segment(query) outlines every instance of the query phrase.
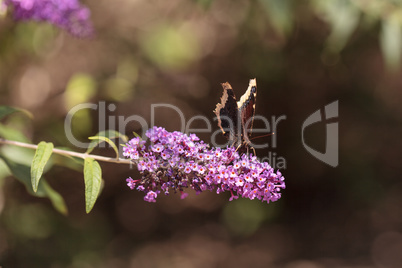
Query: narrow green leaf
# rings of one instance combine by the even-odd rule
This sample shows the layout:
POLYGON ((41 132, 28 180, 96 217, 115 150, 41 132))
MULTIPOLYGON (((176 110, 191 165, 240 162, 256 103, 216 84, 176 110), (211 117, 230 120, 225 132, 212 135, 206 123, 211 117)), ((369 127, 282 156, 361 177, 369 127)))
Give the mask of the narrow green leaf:
POLYGON ((109 143, 111 147, 115 150, 117 157, 118 155, 118 151, 117 147, 115 143, 111 141, 111 139, 120 138, 126 143, 128 139, 126 135, 124 135, 117 131, 113 130, 106 130, 98 133, 94 136, 88 138, 92 140, 86 152, 86 153, 90 153, 96 146, 103 142, 105 142, 109 143))
POLYGON ((17 141, 21 142, 30 143, 30 141, 22 132, 18 130, 2 124, 0 124, 0 137, 2 137, 9 140, 17 141))
MULTIPOLYGON (((62 161, 57 161, 57 164, 70 168, 74 170, 77 170, 77 167, 80 172, 81 172, 84 165, 84 159, 83 159, 79 157, 68 155, 57 155, 55 154, 53 158, 59 157, 62 159, 70 160, 76 163, 75 167, 70 167, 70 165, 63 165, 66 163, 59 163, 62 161)), ((59 146, 55 148, 57 149, 64 150, 66 151, 73 152, 75 151, 68 147, 61 147, 59 146)))
MULTIPOLYGON (((57 165, 61 166, 74 170, 78 172, 82 172, 82 169, 84 165, 84 159, 68 155, 65 155, 53 154, 52 159, 54 165, 57 165)), ((57 149, 61 149, 62 148, 56 147, 57 149)))
POLYGON ((56 210, 63 214, 67 214, 67 208, 62 197, 44 180, 39 184, 36 192, 33 191, 31 184, 30 168, 29 166, 14 162, 3 155, 0 155, 0 157, 4 162, 10 171, 16 179, 23 183, 26 189, 31 195, 39 197, 48 198, 56 210))
POLYGON ((34 192, 36 192, 39 184, 40 179, 43 173, 44 168, 50 157, 52 153, 53 148, 53 144, 49 142, 49 144, 43 141, 38 144, 38 147, 33 158, 31 166, 31 181, 34 192))
POLYGON ((7 106, 0 106, 0 119, 1 119, 6 116, 13 113, 17 112, 21 112, 28 116, 28 117, 32 118, 34 116, 28 111, 23 109, 7 106))
MULTIPOLYGON (((107 137, 93 136, 94 137, 89 137, 89 139, 95 141, 99 143, 99 141, 104 141, 108 143, 114 150, 116 154, 117 158, 118 156, 118 149, 115 143, 108 138, 107 137)), ((94 149, 92 148, 93 149, 88 149, 87 152, 88 153, 92 151, 94 149)))
POLYGON ((11 175, 11 174, 7 166, 1 158, 0 161, 0 188, 1 188, 4 182, 4 178, 11 175))
POLYGON ((101 175, 102 173, 101 168, 98 162, 91 158, 87 158, 85 159, 84 170, 85 193, 86 211, 86 213, 89 213, 92 209, 95 203, 100 191, 101 185, 101 175))
POLYGON ((23 164, 17 163, 1 154, 0 158, 2 158, 4 162, 7 166, 10 171, 13 175, 15 177, 21 182, 23 183, 29 193, 35 196, 41 197, 45 197, 46 195, 45 191, 44 191, 41 183, 38 188, 36 194, 33 190, 31 185, 30 168, 29 166, 23 164))
POLYGON ((0 153, 6 157, 10 160, 30 167, 35 153, 35 151, 31 149, 27 148, 10 145, 5 144, 5 145, 0 146, 0 153))
POLYGON ((43 180, 41 184, 43 185, 43 188, 46 193, 47 196, 50 200, 54 208, 58 211, 64 215, 66 215, 68 214, 68 210, 66 205, 62 196, 51 187, 47 182, 43 180))

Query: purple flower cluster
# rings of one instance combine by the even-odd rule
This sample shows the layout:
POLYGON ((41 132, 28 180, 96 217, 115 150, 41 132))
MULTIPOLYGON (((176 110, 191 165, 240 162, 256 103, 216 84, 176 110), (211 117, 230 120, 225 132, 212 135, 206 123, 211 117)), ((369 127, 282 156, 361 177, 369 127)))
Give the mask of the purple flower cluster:
POLYGON ((269 203, 278 200, 281 196, 280 190, 285 188, 284 178, 279 171, 275 173, 272 167, 266 162, 261 163, 255 156, 241 155, 232 147, 226 149, 216 148, 210 148, 194 134, 187 135, 180 132, 169 132, 159 127, 154 127, 145 133, 152 143, 147 147, 144 141, 137 137, 129 141, 123 149, 123 155, 132 160, 137 166, 142 175, 141 179, 135 180, 130 177, 126 180, 129 187, 146 193, 144 200, 150 202, 156 202, 157 195, 162 191, 168 196, 170 188, 175 192, 179 191, 183 200, 187 195, 182 190, 189 187, 195 190, 197 194, 203 191, 216 189, 216 194, 227 191, 231 193, 230 201, 239 197, 262 200, 269 203))
POLYGON ((14 18, 17 20, 25 20, 46 21, 66 30, 71 34, 78 37, 90 37, 93 33, 93 28, 90 19, 90 13, 89 9, 83 6, 76 0, 5 0, 6 5, 13 8, 14 18))

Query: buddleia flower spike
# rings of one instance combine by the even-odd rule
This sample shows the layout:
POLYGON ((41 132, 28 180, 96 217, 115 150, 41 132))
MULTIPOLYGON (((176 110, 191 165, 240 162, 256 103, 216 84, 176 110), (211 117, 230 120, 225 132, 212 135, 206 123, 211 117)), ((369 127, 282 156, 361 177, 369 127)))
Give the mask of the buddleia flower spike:
POLYGON ((207 190, 214 191, 218 194, 225 192, 231 192, 230 201, 239 197, 251 199, 258 199, 267 203, 277 201, 281 196, 280 190, 285 188, 285 181, 280 171, 275 172, 267 162, 261 162, 254 156, 245 154, 241 155, 232 146, 225 149, 217 148, 211 148, 194 134, 187 135, 180 132, 169 132, 160 127, 155 127, 145 132, 151 143, 146 147, 146 142, 137 137, 129 141, 123 149, 123 155, 131 160, 137 167, 142 177, 136 180, 130 177, 126 180, 129 187, 145 193, 144 201, 155 202, 158 195, 162 193, 168 195, 171 191, 180 193, 182 198, 186 197, 185 188, 192 188, 197 194, 207 190))

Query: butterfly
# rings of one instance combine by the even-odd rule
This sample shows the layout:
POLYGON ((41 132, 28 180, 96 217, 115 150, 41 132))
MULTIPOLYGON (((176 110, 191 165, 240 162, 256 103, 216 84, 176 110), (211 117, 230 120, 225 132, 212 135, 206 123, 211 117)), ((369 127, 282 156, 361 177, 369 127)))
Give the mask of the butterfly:
POLYGON ((247 90, 241 97, 239 101, 237 101, 233 90, 231 86, 228 82, 221 84, 223 88, 223 94, 221 98, 221 102, 217 104, 214 112, 217 116, 218 124, 224 136, 228 138, 232 146, 236 145, 238 150, 242 151, 250 149, 250 143, 249 134, 251 134, 254 119, 257 90, 256 79, 251 79, 247 90))

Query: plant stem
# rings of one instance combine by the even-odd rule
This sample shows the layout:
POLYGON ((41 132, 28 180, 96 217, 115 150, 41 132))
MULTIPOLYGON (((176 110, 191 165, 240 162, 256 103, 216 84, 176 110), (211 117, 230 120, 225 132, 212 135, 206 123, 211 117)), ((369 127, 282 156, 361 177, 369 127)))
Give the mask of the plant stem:
MULTIPOLYGON (((54 148, 52 153, 63 155, 78 157, 83 159, 88 158, 88 157, 99 161, 116 163, 123 164, 132 164, 131 160, 127 159, 119 158, 113 158, 96 155, 85 153, 81 153, 75 152, 59 149, 54 148)), ((38 146, 34 144, 30 144, 21 142, 8 140, 1 138, 0 139, 0 144, 5 144, 17 146, 32 149, 37 149, 38 146)))

